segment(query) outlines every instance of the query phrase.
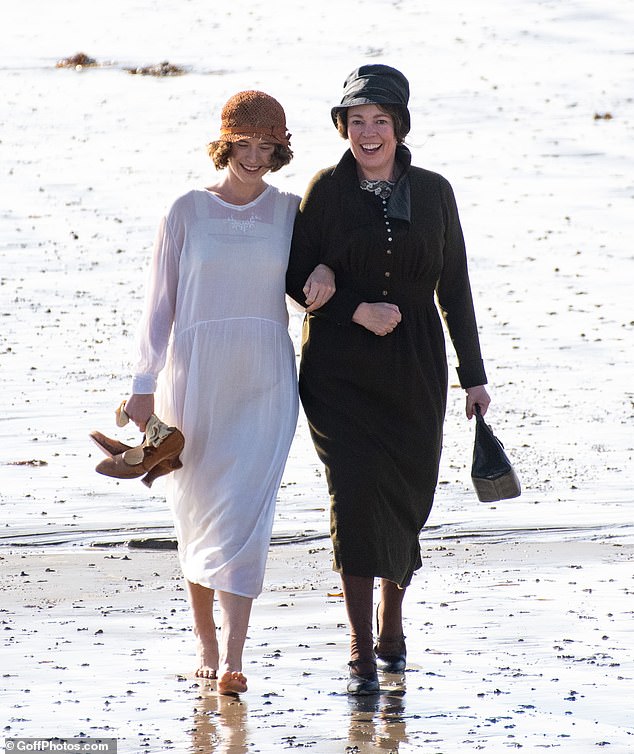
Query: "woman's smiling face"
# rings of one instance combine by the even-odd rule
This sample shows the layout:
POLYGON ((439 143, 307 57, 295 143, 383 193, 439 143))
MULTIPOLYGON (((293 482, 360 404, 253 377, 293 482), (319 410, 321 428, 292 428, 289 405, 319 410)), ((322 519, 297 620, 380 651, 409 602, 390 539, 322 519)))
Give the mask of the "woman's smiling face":
POLYGON ((352 152, 357 162, 363 178, 374 180, 378 179, 390 181, 393 177, 393 170, 397 143, 392 116, 380 109, 377 105, 369 104, 347 108, 347 132, 352 152))
POLYGON ((233 143, 228 162, 228 168, 240 181, 255 182, 261 181, 270 168, 274 147, 274 143, 256 137, 242 139, 233 143))

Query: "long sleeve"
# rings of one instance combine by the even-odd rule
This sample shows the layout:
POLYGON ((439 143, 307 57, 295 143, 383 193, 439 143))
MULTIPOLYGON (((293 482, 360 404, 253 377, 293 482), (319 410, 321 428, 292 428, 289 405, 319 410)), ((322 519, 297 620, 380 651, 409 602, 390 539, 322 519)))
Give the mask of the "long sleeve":
POLYGON ((436 288, 438 302, 458 358, 457 371, 461 386, 465 388, 485 384, 487 380, 481 354, 476 320, 467 266, 467 260, 464 240, 453 190, 448 182, 441 178, 441 186, 445 227, 445 240, 442 272, 436 288))
POLYGON ((317 265, 321 263, 331 266, 335 272, 336 292, 326 304, 311 314, 319 317, 323 317, 339 324, 349 324, 356 309, 363 299, 356 291, 342 286, 337 277, 336 261, 337 242, 332 224, 327 222, 327 218, 332 216, 330 208, 338 195, 337 186, 328 179, 329 170, 319 172, 309 186, 301 203, 295 222, 286 279, 287 294, 301 305, 305 306, 304 286, 308 277, 317 265))
POLYGON ((150 269, 144 309, 137 335, 137 358, 132 391, 141 394, 153 393, 156 389, 157 376, 165 364, 168 344, 174 320, 180 255, 182 240, 172 227, 168 216, 162 219, 156 236, 150 269))

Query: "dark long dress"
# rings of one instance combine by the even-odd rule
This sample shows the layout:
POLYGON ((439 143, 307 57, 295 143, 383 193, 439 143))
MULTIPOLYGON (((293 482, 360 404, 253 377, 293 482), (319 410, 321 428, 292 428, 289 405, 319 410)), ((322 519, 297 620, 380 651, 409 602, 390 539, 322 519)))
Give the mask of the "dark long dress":
POLYGON ((360 189, 354 156, 348 150, 338 165, 319 172, 308 188, 296 220, 287 278, 287 292, 302 305, 306 302, 301 288, 317 263, 324 262, 335 271, 337 292, 323 308, 305 318, 300 371, 300 394, 316 450, 325 466, 331 499, 331 530, 335 570, 351 575, 384 577, 406 587, 421 564, 419 534, 431 511, 438 474, 447 391, 447 364, 444 333, 435 298, 446 321, 459 360, 458 375, 463 388, 486 383, 469 283, 464 243, 453 192, 448 182, 439 175, 410 165, 410 151, 399 145, 396 153, 403 172, 387 201, 360 189), (403 319, 391 334, 381 337, 350 321, 359 302, 382 302, 398 304, 403 319))

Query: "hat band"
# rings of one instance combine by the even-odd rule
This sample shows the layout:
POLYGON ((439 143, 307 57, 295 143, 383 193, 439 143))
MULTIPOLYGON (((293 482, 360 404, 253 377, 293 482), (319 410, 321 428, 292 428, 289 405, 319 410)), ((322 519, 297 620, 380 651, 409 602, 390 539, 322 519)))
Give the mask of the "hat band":
POLYGON ((258 137, 266 137, 271 138, 280 143, 288 145, 291 135, 286 129, 281 129, 272 125, 269 129, 258 126, 234 126, 230 127, 224 126, 220 130, 220 137, 235 135, 233 136, 258 137))
POLYGON ((347 107, 346 102, 353 102, 358 100, 365 99, 370 103, 374 100, 377 104, 397 104, 406 107, 408 103, 399 94, 390 89, 380 87, 376 85, 360 87, 344 94, 340 107, 347 107))

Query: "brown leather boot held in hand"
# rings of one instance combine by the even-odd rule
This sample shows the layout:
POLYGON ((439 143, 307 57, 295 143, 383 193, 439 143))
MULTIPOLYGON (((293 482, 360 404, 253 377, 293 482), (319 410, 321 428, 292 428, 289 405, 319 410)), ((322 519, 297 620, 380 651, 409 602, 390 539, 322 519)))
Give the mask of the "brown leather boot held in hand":
MULTIPOLYGON (((173 470, 181 467, 179 455, 184 446, 184 438, 181 432, 175 427, 169 427, 153 414, 148 421, 144 440, 142 444, 136 447, 129 447, 124 451, 105 459, 96 466, 96 471, 101 474, 120 479, 137 478, 148 474, 144 482, 149 486, 156 477, 173 470), (162 464, 160 471, 155 468, 162 464)), ((107 448, 100 440, 110 440, 99 433, 94 433, 90 436, 103 448, 107 448)), ((116 441, 109 446, 116 450, 116 441)))
MULTIPOLYGON (((109 437, 98 431, 94 431, 88 434, 96 445, 108 456, 115 456, 123 453, 133 447, 117 440, 109 437)), ((158 464, 142 478, 143 484, 150 488, 154 480, 175 470, 182 468, 182 463, 178 457, 165 460, 158 464)))

